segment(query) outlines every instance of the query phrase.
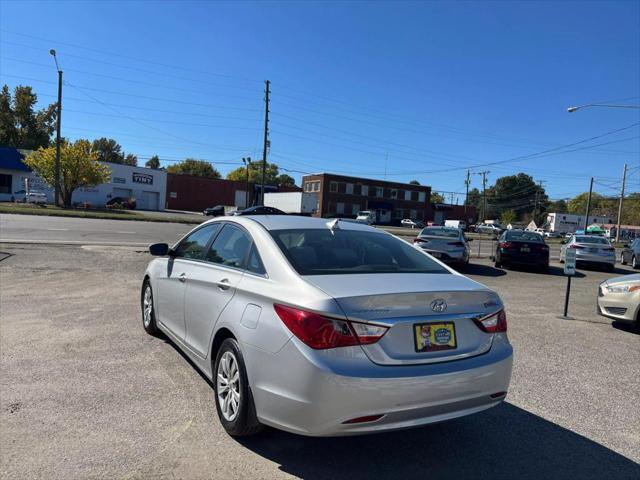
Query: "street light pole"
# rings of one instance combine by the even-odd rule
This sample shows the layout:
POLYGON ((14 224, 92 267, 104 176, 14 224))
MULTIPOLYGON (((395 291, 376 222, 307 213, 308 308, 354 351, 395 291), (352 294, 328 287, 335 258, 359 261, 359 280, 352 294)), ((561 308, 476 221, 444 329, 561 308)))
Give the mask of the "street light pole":
POLYGON ((249 175, 250 169, 251 159, 252 158, 248 157, 246 158, 242 158, 243 163, 246 165, 246 183, 245 204, 245 208, 249 207, 248 203, 249 201, 249 175))
POLYGON ((588 222, 588 218, 590 211, 591 201, 592 197, 593 181, 594 181, 593 177, 591 177, 590 184, 590 186, 588 198, 586 210, 586 214, 584 222, 584 234, 588 233, 587 232, 588 222))
POLYGON ((582 108, 595 107, 618 108, 640 109, 640 105, 627 105, 605 104, 584 104, 586 105, 575 106, 571 106, 567 108, 567 112, 572 113, 582 108))
POLYGON ((627 169, 627 164, 625 163, 624 165, 621 192, 617 221, 616 236, 616 242, 619 242, 620 236, 621 218, 624 195, 626 179, 627 169))
POLYGON ((60 183, 60 159, 61 137, 61 121, 62 99, 62 83, 63 73, 60 69, 58 64, 55 50, 51 48, 50 53, 54 58, 58 75, 58 89, 57 106, 56 149, 56 153, 54 177, 54 204, 59 207, 60 203, 60 198, 61 194, 60 183))

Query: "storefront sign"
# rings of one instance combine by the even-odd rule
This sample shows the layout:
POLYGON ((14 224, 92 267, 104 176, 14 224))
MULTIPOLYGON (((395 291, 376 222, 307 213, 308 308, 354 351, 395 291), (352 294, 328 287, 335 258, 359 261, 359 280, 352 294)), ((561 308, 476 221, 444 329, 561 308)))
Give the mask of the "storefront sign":
POLYGON ((112 183, 126 184, 126 179, 121 177, 113 177, 112 179, 112 183))
POLYGON ((132 175, 132 181, 135 183, 139 183, 143 184, 152 185, 153 183, 153 176, 148 174, 134 172, 132 175))

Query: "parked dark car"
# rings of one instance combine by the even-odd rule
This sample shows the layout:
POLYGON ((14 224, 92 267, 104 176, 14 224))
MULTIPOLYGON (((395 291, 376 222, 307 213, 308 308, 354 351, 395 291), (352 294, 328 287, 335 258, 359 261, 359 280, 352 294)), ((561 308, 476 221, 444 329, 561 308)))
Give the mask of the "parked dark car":
POLYGON ((621 264, 625 265, 630 264, 632 268, 636 269, 640 268, 640 238, 637 238, 630 243, 626 243, 624 247, 621 252, 621 264))
POLYGON ((498 268, 510 265, 526 265, 536 267, 543 271, 547 271, 549 267, 549 248, 540 234, 534 232, 519 230, 506 230, 499 238, 494 257, 495 266, 498 268))
POLYGON ((286 215, 286 213, 276 208, 264 206, 253 206, 255 207, 250 207, 246 209, 233 212, 233 215, 286 215))
POLYGON ((111 208, 136 209, 136 200, 132 198, 118 197, 114 197, 106 202, 106 208, 111 208))
POLYGON ((225 210, 223 205, 218 205, 216 206, 207 208, 203 210, 203 215, 207 216, 211 216, 215 217, 220 216, 224 216, 225 214, 225 210))

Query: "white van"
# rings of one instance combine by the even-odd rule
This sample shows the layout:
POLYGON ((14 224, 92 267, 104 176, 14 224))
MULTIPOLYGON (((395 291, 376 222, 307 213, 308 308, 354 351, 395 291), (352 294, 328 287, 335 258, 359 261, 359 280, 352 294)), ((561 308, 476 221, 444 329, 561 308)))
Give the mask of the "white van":
POLYGON ((376 219, 376 215, 375 212, 369 211, 359 211, 356 218, 356 221, 360 223, 364 223, 368 225, 373 225, 376 219))
POLYGON ((446 220, 445 223, 445 227, 457 228, 462 230, 466 230, 467 226, 466 222, 462 220, 446 220))

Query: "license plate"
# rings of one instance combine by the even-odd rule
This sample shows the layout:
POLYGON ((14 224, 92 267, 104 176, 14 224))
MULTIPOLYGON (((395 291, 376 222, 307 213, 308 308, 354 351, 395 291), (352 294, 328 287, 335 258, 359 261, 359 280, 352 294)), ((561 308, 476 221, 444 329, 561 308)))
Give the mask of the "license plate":
POLYGON ((599 251, 599 249, 597 248, 588 248, 586 249, 588 253, 598 253, 599 251))
POLYGON ((425 352, 446 350, 455 349, 457 345, 456 343, 455 326, 454 322, 443 322, 439 323, 426 323, 414 324, 414 347, 416 352, 425 352))
POLYGON ((438 258, 442 257, 440 252, 432 252, 430 253, 433 257, 438 258))
POLYGON ((520 249, 521 252, 526 253, 530 252, 530 248, 526 247, 524 247, 520 249))

